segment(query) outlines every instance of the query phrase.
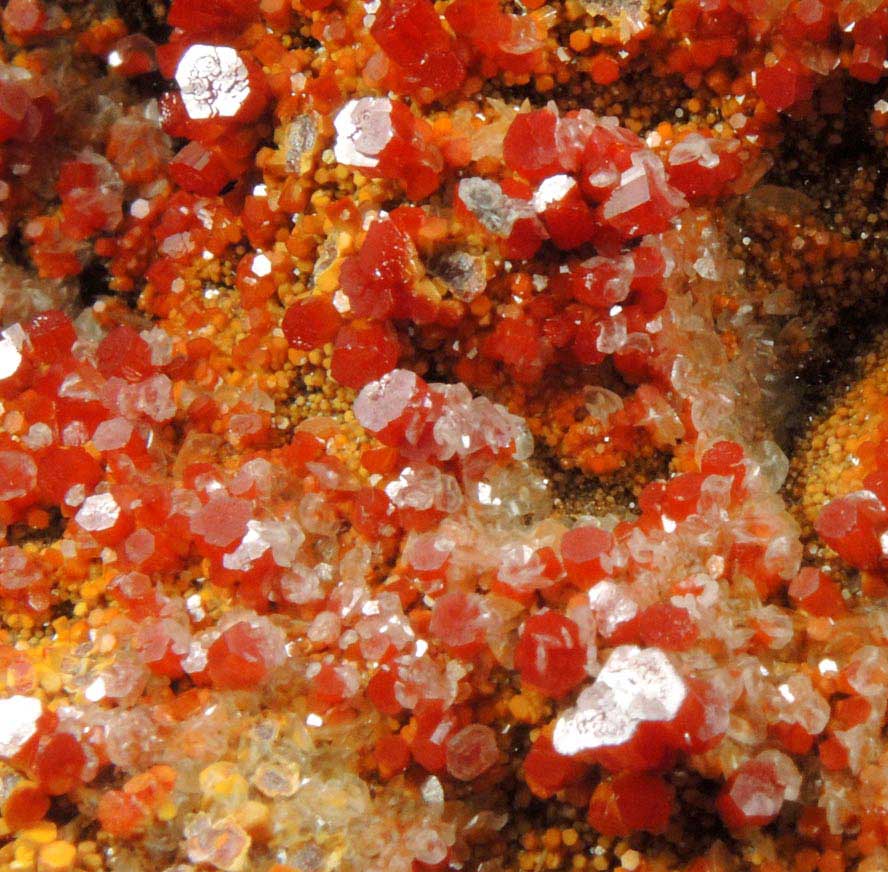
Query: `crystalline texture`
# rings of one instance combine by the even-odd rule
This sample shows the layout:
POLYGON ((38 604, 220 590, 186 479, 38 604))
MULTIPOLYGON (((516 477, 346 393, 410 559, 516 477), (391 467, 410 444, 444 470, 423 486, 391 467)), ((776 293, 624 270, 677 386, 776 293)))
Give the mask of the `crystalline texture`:
POLYGON ((35 734, 37 730, 37 723, 42 713, 42 705, 40 700, 32 697, 16 695, 0 700, 0 756, 8 759, 16 755, 35 734))
POLYGON ((394 129, 391 122, 392 102, 389 98, 375 98, 368 97, 358 100, 351 100, 340 110, 334 121, 337 136, 334 148, 334 157, 341 163, 356 167, 373 168, 378 166, 381 153, 394 136, 394 129))
POLYGON ((686 684, 666 655, 657 648, 643 649, 629 644, 614 649, 591 688, 581 693, 575 709, 569 710, 558 719, 553 736, 554 747, 559 754, 573 755, 603 747, 619 745, 631 739, 640 723, 651 721, 669 721, 675 717, 687 697, 686 684))
POLYGON ((250 86, 248 69, 236 50, 230 47, 198 44, 188 48, 179 61, 175 75, 187 113, 192 119, 231 118, 235 117, 250 95, 250 86))

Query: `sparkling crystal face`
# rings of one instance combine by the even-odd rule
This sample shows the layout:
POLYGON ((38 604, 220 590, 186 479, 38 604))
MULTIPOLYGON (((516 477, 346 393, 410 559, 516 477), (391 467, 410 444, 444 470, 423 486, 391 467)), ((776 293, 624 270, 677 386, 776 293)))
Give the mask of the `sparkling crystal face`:
POLYGON ((391 122, 392 102, 387 98, 368 98, 348 101, 337 115, 334 121, 336 136, 334 155, 337 161, 349 166, 371 168, 378 166, 381 153, 394 136, 394 130, 391 122))
POLYGON ((631 739, 640 723, 648 721, 667 721, 675 717, 687 695, 686 685, 664 652, 654 648, 644 649, 626 644, 614 649, 592 686, 580 694, 575 708, 567 711, 558 718, 553 736, 553 744, 558 753, 569 756, 603 747, 619 745, 631 739))
POLYGON ((37 699, 32 697, 16 695, 0 700, 0 756, 8 758, 16 755, 34 735, 37 728, 37 722, 42 713, 42 703, 37 699))
POLYGON ((195 120, 235 117, 250 95, 251 91, 247 67, 235 49, 230 47, 198 44, 188 48, 180 60, 175 73, 175 80, 179 86, 182 99, 189 117, 195 120))
POLYGON ((560 174, 543 179, 533 197, 533 207, 538 212, 544 212, 549 206, 559 203, 573 190, 577 187, 577 183, 570 175, 560 174))
POLYGON ((5 379, 15 374, 21 364, 22 356, 19 348, 13 338, 5 334, 0 339, 0 379, 5 379))
POLYGON ((75 518, 78 524, 85 530, 92 532, 96 532, 110 529, 117 521, 120 515, 120 507, 111 492, 87 497, 83 502, 75 518))

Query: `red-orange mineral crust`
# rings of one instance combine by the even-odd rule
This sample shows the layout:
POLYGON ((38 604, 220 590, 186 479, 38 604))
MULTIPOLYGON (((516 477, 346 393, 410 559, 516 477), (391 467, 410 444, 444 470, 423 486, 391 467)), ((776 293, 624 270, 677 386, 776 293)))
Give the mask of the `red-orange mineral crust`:
MULTIPOLYGON (((849 104, 881 137, 888 7, 845 0, 503 3, 498 0, 182 0, 91 5, 9 0, 0 19, 0 872, 217 869, 226 872, 411 872, 545 870, 868 872, 888 868, 886 763, 888 540, 887 390, 883 351, 798 453, 788 489, 785 438, 796 370, 848 317, 848 299, 811 314, 809 273, 840 287, 863 250, 877 263, 887 217, 874 204, 884 155, 860 153, 861 190, 842 200, 854 221, 829 226, 828 183, 809 185, 810 218, 796 210, 802 194, 769 185, 768 168, 792 181, 787 155, 809 152, 849 104), (761 249, 769 231, 788 263, 761 249)), ((877 284, 872 276, 848 287, 851 301, 877 284)))

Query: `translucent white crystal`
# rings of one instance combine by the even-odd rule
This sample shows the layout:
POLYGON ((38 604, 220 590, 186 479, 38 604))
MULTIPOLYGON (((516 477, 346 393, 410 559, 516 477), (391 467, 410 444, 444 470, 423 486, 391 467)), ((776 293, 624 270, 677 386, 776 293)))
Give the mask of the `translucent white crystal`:
POLYGON ((97 532, 111 529, 120 517, 120 507, 113 495, 109 493, 99 493, 86 498, 75 516, 75 521, 85 530, 92 532, 97 532))
POLYGON ((575 708, 569 709, 559 717, 553 735, 554 748, 561 754, 572 755, 597 748, 622 744, 630 739, 641 722, 648 721, 667 721, 674 718, 687 696, 686 685, 664 652, 656 648, 643 649, 632 645, 624 645, 614 649, 592 686, 580 694, 575 708))
POLYGON ((10 758, 17 754, 34 735, 37 727, 37 722, 43 711, 42 703, 37 698, 19 695, 15 695, 0 700, 0 757, 10 758))
POLYGON ((334 120, 334 126, 337 134, 334 146, 334 155, 337 162, 350 166, 365 168, 377 167, 382 152, 394 136, 394 129, 391 121, 392 103, 388 98, 376 97, 366 97, 361 99, 348 101, 339 112, 334 120))
POLYGON ((248 69, 236 50, 227 46, 197 44, 189 47, 182 56, 177 66, 174 77, 179 86, 182 99, 189 117, 196 120, 235 117, 251 92, 248 69))
POLYGON ((533 208, 540 214, 553 205, 559 203, 573 190, 577 188, 577 183, 571 175, 559 174, 544 179, 534 193, 532 200, 533 208))

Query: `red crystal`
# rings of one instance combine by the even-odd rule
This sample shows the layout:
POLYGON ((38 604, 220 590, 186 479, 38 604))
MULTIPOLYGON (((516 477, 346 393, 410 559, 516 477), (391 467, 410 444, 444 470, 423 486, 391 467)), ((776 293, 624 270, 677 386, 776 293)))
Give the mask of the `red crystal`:
POLYGON ((67 358, 76 339, 76 335, 73 325, 67 315, 57 310, 51 310, 36 315, 27 326, 27 332, 31 343, 33 359, 43 363, 54 363, 67 358))
POLYGON ((237 690, 246 690, 254 688, 264 680, 268 672, 257 630, 242 620, 225 630, 207 651, 207 672, 214 686, 220 689, 237 690))
POLYGON ((553 610, 528 617, 523 627, 515 651, 515 664, 523 682, 533 686, 553 698, 563 697, 583 681, 586 677, 585 667, 586 655, 585 647, 580 643, 577 624, 553 610))
POLYGON ((35 760, 35 774, 42 788, 51 796, 58 796, 69 792, 79 783, 81 774, 86 763, 86 757, 80 744, 74 736, 69 733, 56 733, 41 742, 35 760))
POLYGON ((579 782, 585 774, 588 767, 575 758, 561 755, 556 752, 549 737, 541 736, 534 743, 524 762, 525 779, 534 795, 546 799, 568 786, 579 782))
POLYGON ((399 353, 399 344, 392 328, 386 324, 370 323, 352 323, 342 327, 336 335, 332 360, 331 373, 334 379, 343 386, 359 389, 369 382, 379 379, 397 365, 399 353))
POLYGON ((635 773, 627 772, 601 782, 595 790, 591 798, 588 811, 588 821, 595 830, 607 836, 628 836, 640 831, 658 834, 665 832, 674 807, 675 789, 660 776, 647 773, 635 773))
POLYGON ((863 491, 835 499, 823 508, 815 523, 815 529, 819 536, 845 560, 860 569, 872 569, 877 566, 883 555, 879 537, 884 528, 888 525, 888 514, 882 504, 873 494, 863 491))
POLYGON ((169 165, 170 177, 184 190, 204 196, 213 196, 219 193, 232 178, 223 160, 215 151, 197 142, 190 142, 179 151, 169 165))
POLYGON ((556 131, 558 120, 557 114, 549 109, 542 109, 517 114, 509 128, 503 143, 503 157, 506 165, 531 182, 539 182, 546 178, 563 172, 556 139, 556 131))
POLYGON ((787 57, 770 66, 766 66, 756 72, 756 88, 760 96, 767 106, 777 111, 783 111, 811 97, 814 89, 814 75, 791 58, 787 57))
POLYGON ((392 220, 376 220, 371 225, 358 253, 350 257, 343 263, 340 274, 340 282, 342 289, 348 297, 353 314, 360 318, 386 319, 396 314, 396 310, 401 310, 398 314, 402 317, 406 298, 411 286, 410 266, 412 246, 406 236, 392 220))
POLYGON ((140 337, 138 333, 130 327, 122 325, 113 329, 100 343, 97 353, 97 365, 100 372, 105 378, 119 377, 131 382, 138 382, 153 374, 154 368, 151 359, 151 350, 146 341, 140 337))
POLYGON ((813 615, 823 617, 835 617, 842 614, 845 610, 845 604, 839 585, 826 573, 814 567, 804 567, 789 585, 788 592, 789 596, 798 607, 813 615))
POLYGON ((482 598, 475 594, 469 594, 459 591, 453 591, 436 600, 433 606, 429 630, 436 637, 440 639, 450 653, 469 658, 480 649, 483 643, 486 623, 482 598))
POLYGON ((561 555, 568 577, 578 586, 584 589, 590 587, 603 578, 607 573, 602 569, 601 558, 610 551, 613 545, 613 536, 595 525, 575 527, 564 534, 561 541, 561 555))
POLYGON ((430 0, 387 0, 382 3, 370 32, 389 58, 403 69, 406 83, 411 90, 428 89, 437 97, 459 88, 465 78, 465 69, 454 48, 454 40, 445 30, 430 0))
POLYGON ((300 350, 309 351, 322 347, 334 339, 341 325, 341 317, 330 299, 325 296, 313 296, 298 301, 287 309, 281 325, 285 337, 290 345, 300 350))
POLYGON ((192 33, 206 32, 229 29, 239 30, 246 24, 258 18, 260 5, 259 0, 172 0, 167 17, 167 23, 171 26, 192 33))
POLYGON ((769 823, 776 818, 783 804, 785 787, 779 779, 775 766, 768 762, 753 760, 743 764, 728 780, 717 800, 716 805, 719 813, 727 826, 735 830, 747 827, 759 827, 769 823))

